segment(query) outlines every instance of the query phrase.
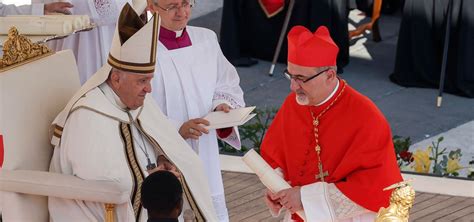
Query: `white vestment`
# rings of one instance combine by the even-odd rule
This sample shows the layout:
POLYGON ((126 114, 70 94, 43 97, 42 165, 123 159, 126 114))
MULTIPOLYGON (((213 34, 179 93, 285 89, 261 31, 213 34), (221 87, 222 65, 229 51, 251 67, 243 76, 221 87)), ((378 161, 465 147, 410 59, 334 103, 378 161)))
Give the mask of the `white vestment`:
MULTIPOLYGON (((224 103, 236 108, 245 106, 243 98, 243 93, 239 85, 240 80, 237 71, 227 60, 222 53, 215 33, 208 29, 188 26, 186 29, 193 45, 187 47, 169 50, 160 42, 158 46, 157 61, 152 94, 161 109, 175 125, 177 129, 185 122, 191 119, 203 117, 210 112, 214 110, 217 105, 224 103)), ((215 130, 210 130, 209 134, 204 134, 197 140, 188 139, 187 141, 202 160, 207 174, 215 207, 220 220, 224 221, 228 220, 228 215, 225 200, 219 157, 219 150, 215 130)), ((231 140, 235 141, 239 138, 235 127, 231 140)))
MULTIPOLYGON (((103 103, 104 108, 112 108, 104 105, 112 106, 103 92, 99 88, 95 89, 87 93, 85 98, 79 100, 73 109, 78 109, 71 113, 64 128, 61 143, 61 148, 55 149, 52 161, 51 171, 73 175, 86 180, 99 180, 116 181, 131 191, 134 185, 124 151, 123 140, 120 136, 120 122, 130 122, 125 111, 125 116, 118 116, 108 117, 100 113, 100 108, 91 103, 103 103)), ((52 221, 104 221, 104 204, 54 198, 49 198, 50 213, 52 221)), ((131 123, 132 139, 134 147, 134 152, 144 175, 147 176, 146 168, 147 162, 144 153, 141 149, 143 141, 152 162, 156 163, 156 156, 152 147, 146 140, 142 141, 141 137, 132 134, 137 132, 136 128, 131 123)), ((132 206, 130 202, 117 206, 117 221, 135 221, 132 206)), ((129 111, 135 121, 140 110, 129 111)), ((141 221, 147 221, 146 211, 142 210, 141 221)))
MULTIPOLYGON (((96 24, 98 26, 90 31, 77 33, 66 38, 49 42, 49 46, 55 51, 70 49, 74 52, 78 68, 81 85, 85 83, 102 65, 106 63, 116 25, 120 11, 126 2, 131 2, 131 0, 67 0, 75 6, 71 10, 74 15, 87 15, 91 18, 91 22, 96 24)), ((58 0, 45 0, 45 3, 57 1, 58 0)))
MULTIPOLYGON (((150 96, 146 98, 143 106, 133 111, 126 111, 122 108, 118 98, 109 87, 102 83, 111 69, 107 64, 85 84, 56 118, 53 124, 64 124, 62 135, 53 137, 52 143, 56 146, 51 162, 50 171, 65 174, 73 175, 86 180, 104 180, 117 182, 125 190, 130 191, 130 201, 116 206, 115 216, 117 222, 125 222, 134 221, 138 216, 140 221, 147 221, 146 211, 141 207, 138 194, 142 180, 147 176, 146 168, 147 164, 145 153, 149 155, 151 162, 156 163, 156 155, 161 154, 165 155, 181 172, 184 192, 184 197, 193 210, 194 214, 208 221, 216 221, 217 217, 214 210, 208 183, 202 179, 205 175, 203 166, 198 156, 189 151, 189 146, 180 136, 166 117, 160 111, 158 107, 150 96)), ((104 221, 104 203, 92 202, 54 198, 49 198, 49 210, 52 221, 104 221)))

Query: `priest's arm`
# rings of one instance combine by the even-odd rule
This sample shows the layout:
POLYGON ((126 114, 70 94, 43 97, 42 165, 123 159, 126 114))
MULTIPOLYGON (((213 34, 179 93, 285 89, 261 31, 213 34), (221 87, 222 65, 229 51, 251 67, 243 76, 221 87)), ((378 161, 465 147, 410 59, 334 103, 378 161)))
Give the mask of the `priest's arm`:
MULTIPOLYGON (((242 107, 246 106, 243 97, 243 92, 239 84, 240 80, 239 76, 235 68, 226 58, 223 54, 217 40, 217 36, 214 35, 217 53, 217 64, 218 74, 216 86, 213 97, 213 110, 218 110, 222 111, 226 109, 233 109, 242 107)), ((232 146, 237 149, 240 149, 240 138, 237 126, 232 128, 222 129, 217 130, 218 137, 232 146)))

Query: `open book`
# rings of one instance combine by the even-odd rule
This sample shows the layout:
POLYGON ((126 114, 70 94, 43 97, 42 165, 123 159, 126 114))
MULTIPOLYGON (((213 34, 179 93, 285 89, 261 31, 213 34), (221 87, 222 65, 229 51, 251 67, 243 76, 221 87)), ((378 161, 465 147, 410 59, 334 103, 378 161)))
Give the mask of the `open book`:
POLYGON ((218 129, 231 127, 235 126, 239 126, 244 124, 251 119, 256 115, 251 113, 255 108, 255 106, 251 107, 247 107, 235 109, 233 109, 228 113, 221 111, 212 112, 203 118, 207 120, 211 123, 210 124, 209 126, 205 126, 205 128, 210 129, 218 129))

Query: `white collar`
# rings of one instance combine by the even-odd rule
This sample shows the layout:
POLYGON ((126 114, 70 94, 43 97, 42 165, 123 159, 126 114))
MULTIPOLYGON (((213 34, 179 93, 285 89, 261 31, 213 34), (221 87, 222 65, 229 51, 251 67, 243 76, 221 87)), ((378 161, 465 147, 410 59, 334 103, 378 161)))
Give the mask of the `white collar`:
POLYGON ((334 96, 337 91, 339 87, 339 80, 338 78, 337 83, 334 89, 328 97, 324 100, 318 104, 314 106, 320 106, 322 105, 328 101, 334 96))
POLYGON ((175 31, 174 31, 176 34, 176 38, 178 38, 182 36, 184 29, 181 30, 175 31))
POLYGON ((107 99, 107 100, 111 102, 111 104, 122 111, 128 113, 130 118, 131 117, 134 121, 136 119, 141 112, 141 108, 140 108, 133 110, 128 109, 126 105, 122 102, 118 96, 108 84, 109 83, 105 82, 100 85, 99 84, 99 89, 100 89, 107 99))
POLYGON ((124 104, 123 103, 118 96, 108 84, 109 83, 105 82, 100 85, 99 86, 99 87, 104 94, 111 103, 115 106, 119 108, 124 111, 128 110, 127 109, 126 105, 124 104))

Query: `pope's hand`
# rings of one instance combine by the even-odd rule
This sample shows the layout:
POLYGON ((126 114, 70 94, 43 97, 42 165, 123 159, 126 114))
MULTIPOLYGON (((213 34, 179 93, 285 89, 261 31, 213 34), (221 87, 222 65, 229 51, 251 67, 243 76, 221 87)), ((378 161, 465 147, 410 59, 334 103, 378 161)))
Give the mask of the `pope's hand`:
POLYGON ((201 124, 208 126, 209 126, 209 121, 206 120, 201 118, 195 118, 197 119, 192 119, 186 122, 180 127, 179 132, 181 136, 185 139, 189 139, 189 138, 198 140, 197 139, 204 134, 208 134, 209 132, 208 130, 204 128, 201 124))
POLYGON ((44 13, 45 15, 55 13, 60 13, 70 15, 71 13, 69 9, 70 8, 74 7, 73 6, 71 3, 67 2, 55 2, 53 3, 45 4, 44 7, 44 13))
POLYGON ((279 198, 269 190, 267 189, 264 199, 266 204, 271 211, 275 214, 279 214, 278 213, 282 207, 282 206, 279 202, 279 198))
POLYGON ((292 213, 303 210, 303 206, 301 200, 301 195, 300 191, 301 187, 297 186, 295 187, 289 188, 281 191, 275 194, 276 197, 280 199, 280 203, 292 213))
POLYGON ((230 112, 231 108, 232 109, 228 104, 224 103, 220 104, 215 108, 215 111, 222 111, 226 113, 230 112))

